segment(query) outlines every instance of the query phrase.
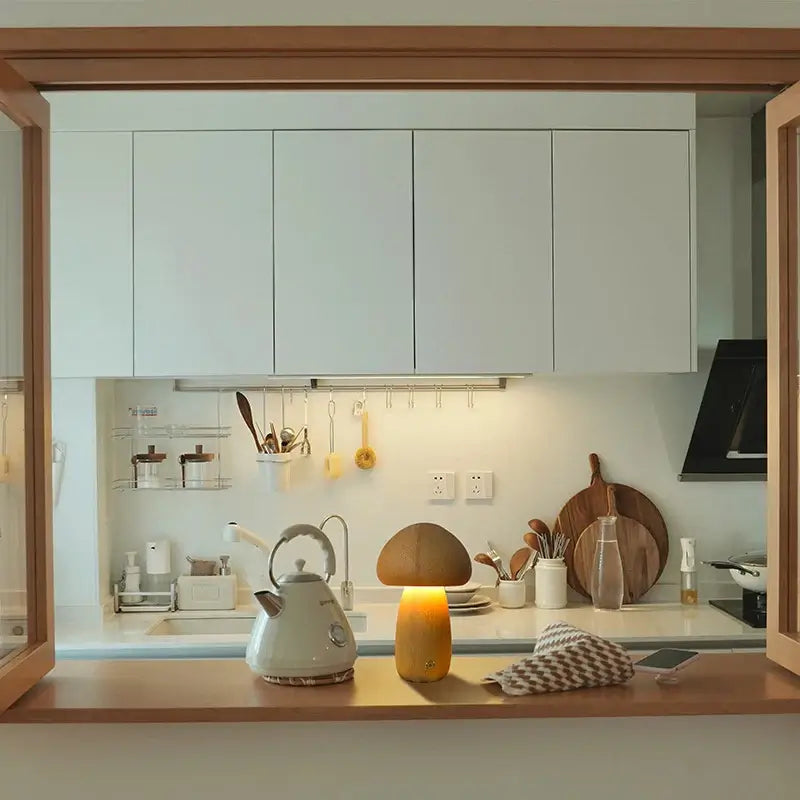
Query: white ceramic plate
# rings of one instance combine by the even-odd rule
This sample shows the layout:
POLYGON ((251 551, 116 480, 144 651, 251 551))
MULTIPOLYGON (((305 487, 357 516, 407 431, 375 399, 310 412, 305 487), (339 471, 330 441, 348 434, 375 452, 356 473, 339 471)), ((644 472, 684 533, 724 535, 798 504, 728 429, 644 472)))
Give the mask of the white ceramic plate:
POLYGON ((492 600, 488 596, 477 594, 471 600, 465 603, 449 604, 449 609, 451 614, 472 613, 488 607, 492 604, 492 600))

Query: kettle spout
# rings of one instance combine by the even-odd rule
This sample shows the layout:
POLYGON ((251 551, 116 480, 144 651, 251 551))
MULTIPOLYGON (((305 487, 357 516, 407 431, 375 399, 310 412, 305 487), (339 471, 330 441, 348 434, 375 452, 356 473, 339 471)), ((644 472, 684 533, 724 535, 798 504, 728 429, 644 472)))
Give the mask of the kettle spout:
POLYGON ((285 603, 284 599, 274 593, 264 589, 263 591, 255 592, 254 595, 269 617, 276 617, 282 610, 285 603))

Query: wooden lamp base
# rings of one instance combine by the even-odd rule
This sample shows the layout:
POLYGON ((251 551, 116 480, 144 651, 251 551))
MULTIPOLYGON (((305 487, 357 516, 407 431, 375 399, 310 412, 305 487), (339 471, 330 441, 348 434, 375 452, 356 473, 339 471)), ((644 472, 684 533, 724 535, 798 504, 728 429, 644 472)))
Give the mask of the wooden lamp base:
POLYGON ((395 648, 395 661, 398 674, 404 679, 411 682, 434 682, 443 678, 449 673, 452 651, 452 641, 450 619, 446 595, 443 587, 404 587, 397 616, 395 648))

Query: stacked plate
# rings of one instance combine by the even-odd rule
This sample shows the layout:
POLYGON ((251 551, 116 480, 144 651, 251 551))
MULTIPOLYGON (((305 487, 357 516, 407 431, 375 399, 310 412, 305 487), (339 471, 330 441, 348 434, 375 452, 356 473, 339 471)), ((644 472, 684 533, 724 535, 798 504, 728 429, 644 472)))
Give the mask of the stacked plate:
POLYGON ((489 597, 477 593, 481 586, 479 583, 470 583, 462 586, 452 587, 445 587, 449 610, 451 614, 465 614, 477 612, 490 606, 492 601, 489 597))

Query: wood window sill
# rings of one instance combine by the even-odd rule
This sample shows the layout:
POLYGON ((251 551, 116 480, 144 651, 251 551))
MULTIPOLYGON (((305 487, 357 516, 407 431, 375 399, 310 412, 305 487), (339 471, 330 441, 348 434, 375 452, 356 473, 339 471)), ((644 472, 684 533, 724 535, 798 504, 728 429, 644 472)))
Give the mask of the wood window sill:
POLYGON ((348 684, 315 688, 271 687, 253 675, 242 661, 209 660, 113 661, 64 661, 0 717, 0 722, 14 723, 339 721, 669 716, 684 715, 747 715, 800 713, 800 679, 768 661, 763 654, 705 654, 682 674, 677 685, 658 685, 652 675, 637 674, 628 685, 537 696, 507 697, 496 686, 481 684, 481 677, 510 663, 508 657, 455 657, 449 677, 435 684, 408 684, 397 676, 392 658, 362 658, 356 663, 356 679, 348 684))

